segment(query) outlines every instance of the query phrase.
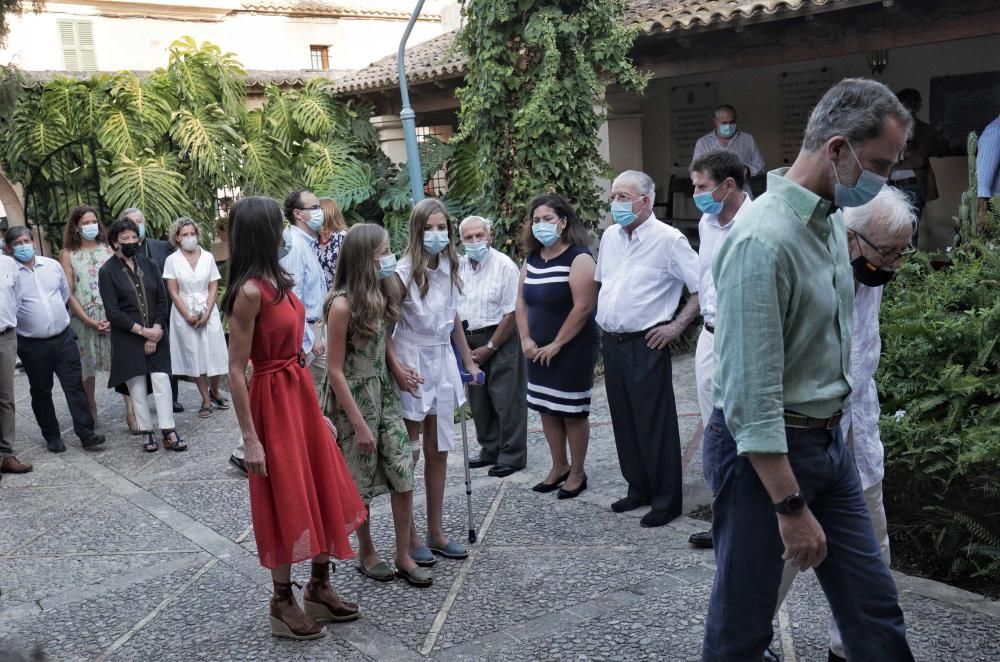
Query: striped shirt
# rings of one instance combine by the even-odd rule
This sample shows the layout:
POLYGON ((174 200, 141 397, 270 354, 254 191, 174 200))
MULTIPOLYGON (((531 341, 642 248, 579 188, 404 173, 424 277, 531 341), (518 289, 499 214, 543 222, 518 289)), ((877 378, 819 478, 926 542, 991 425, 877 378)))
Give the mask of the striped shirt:
POLYGON ((978 142, 978 147, 976 163, 978 187, 978 197, 985 198, 1000 195, 1000 115, 983 130, 978 142))

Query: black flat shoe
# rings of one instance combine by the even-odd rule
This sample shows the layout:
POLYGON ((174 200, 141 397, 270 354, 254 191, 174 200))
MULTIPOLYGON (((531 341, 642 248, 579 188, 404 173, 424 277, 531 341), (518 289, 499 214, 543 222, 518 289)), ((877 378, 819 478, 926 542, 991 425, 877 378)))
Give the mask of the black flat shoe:
POLYGON ((585 475, 579 487, 573 490, 560 489, 557 494, 557 499, 566 499, 575 498, 585 490, 587 489, 587 476, 585 475))
POLYGON ((666 510, 657 510, 653 509, 640 519, 640 526, 647 528, 651 528, 665 525, 680 516, 680 514, 674 514, 670 511, 666 510))
POLYGON ((698 532, 691 535, 688 540, 689 544, 695 548, 706 549, 713 549, 713 540, 711 530, 708 531, 698 532))
POLYGON ((61 453, 66 451, 65 445, 61 438, 54 438, 56 439, 46 440, 46 447, 49 452, 56 453, 61 453))
POLYGON ((248 476, 248 471, 244 459, 236 457, 235 455, 231 455, 228 461, 233 466, 240 471, 243 475, 248 476))
POLYGON ((521 469, 518 468, 514 468, 501 465, 495 465, 488 471, 488 475, 501 478, 509 476, 521 469))
POLYGON ((172 406, 173 408, 173 413, 180 413, 184 412, 184 408, 179 402, 175 401, 174 401, 172 406))
POLYGON ((557 490, 561 484, 567 480, 570 472, 568 471, 564 474, 553 483, 540 482, 531 488, 533 491, 541 493, 546 493, 557 490))
POLYGON ((491 461, 480 458, 476 458, 469 461, 469 468, 481 468, 496 465, 495 461, 491 461))
POLYGON ((627 496, 613 503, 611 506, 611 510, 616 513, 622 513, 637 509, 648 504, 649 503, 636 498, 627 496))

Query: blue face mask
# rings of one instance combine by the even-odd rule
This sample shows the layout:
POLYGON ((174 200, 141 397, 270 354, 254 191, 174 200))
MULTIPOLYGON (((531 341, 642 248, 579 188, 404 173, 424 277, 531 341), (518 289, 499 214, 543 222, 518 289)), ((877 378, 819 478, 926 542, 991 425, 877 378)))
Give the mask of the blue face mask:
POLYGON ((136 224, 138 229, 138 235, 140 242, 146 237, 145 222, 136 224))
POLYGON ((397 261, 395 255, 390 254, 378 258, 379 266, 377 273, 378 280, 382 280, 390 276, 395 273, 397 261))
POLYGON ((309 210, 310 214, 307 224, 312 231, 318 232, 322 225, 324 220, 324 214, 322 209, 313 209, 309 210))
POLYGON ((559 238, 559 234, 556 229, 557 225, 556 223, 539 222, 532 225, 532 231, 533 235, 543 246, 547 247, 551 246, 557 242, 559 238))
POLYGON ((630 225, 636 220, 636 215, 632 209, 633 202, 629 201, 613 201, 611 204, 611 214, 614 221, 619 225, 623 227, 630 225))
POLYGON ((728 192, 721 202, 714 199, 714 193, 721 185, 720 183, 716 188, 709 192, 698 193, 693 196, 694 201, 698 209, 704 214, 717 215, 722 211, 725 199, 729 196, 728 192))
POLYGON ((91 241, 97 237, 99 233, 99 227, 96 223, 94 224, 80 225, 80 233, 82 237, 86 240, 91 241))
POLYGON ((489 245, 485 240, 480 242, 468 243, 464 244, 466 256, 477 262, 482 262, 489 253, 489 245))
POLYGON ((865 205, 876 197, 885 185, 887 178, 865 169, 848 141, 848 146, 854 159, 862 170, 861 174, 855 184, 849 187, 840 182, 835 163, 831 160, 836 180, 833 203, 838 207, 859 207, 865 205))
POLYGON ((34 247, 30 244, 23 244, 13 247, 12 251, 14 258, 23 263, 30 261, 34 256, 34 247))
POLYGON ((449 242, 447 231, 424 231, 423 244, 426 250, 432 254, 438 254, 448 246, 449 242))
POLYGON ((724 138, 730 138, 734 136, 736 132, 736 126, 735 122, 733 123, 723 123, 719 125, 719 135, 724 138))

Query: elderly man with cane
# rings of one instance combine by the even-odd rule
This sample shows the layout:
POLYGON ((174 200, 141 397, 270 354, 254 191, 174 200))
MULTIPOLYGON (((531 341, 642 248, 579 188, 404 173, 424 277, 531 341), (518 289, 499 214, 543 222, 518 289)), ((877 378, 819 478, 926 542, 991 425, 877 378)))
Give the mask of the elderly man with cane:
MULTIPOLYGON (((882 483, 884 475, 883 457, 884 451, 878 429, 880 410, 874 375, 878 367, 881 348, 879 329, 879 312, 884 286, 891 280, 906 254, 912 252, 911 239, 912 228, 916 225, 916 210, 908 200, 908 194, 900 189, 885 187, 875 199, 864 206, 849 208, 844 211, 849 253, 855 283, 853 331, 850 374, 852 383, 850 405, 845 408, 840 423, 841 432, 852 451, 860 479, 864 500, 884 562, 889 567, 890 553, 886 514, 883 506, 882 483)), ((831 619, 829 662, 837 662, 846 659, 845 646, 835 621, 831 619)), ((798 571, 793 564, 786 562, 779 594, 779 606, 784 599, 798 571)))
POLYGON ((713 268, 718 297, 715 342, 717 361, 715 406, 704 435, 703 462, 713 493, 713 537, 717 568, 706 620, 702 659, 706 662, 759 662, 773 636, 772 621, 785 560, 802 570, 814 567, 853 662, 913 661, 893 579, 881 555, 866 506, 855 462, 840 432, 841 412, 851 391, 851 342, 855 288, 848 250, 848 239, 840 209, 864 206, 878 195, 904 147, 911 124, 910 114, 883 84, 871 80, 845 79, 826 92, 811 113, 800 152, 790 169, 769 172, 767 190, 739 220, 719 250, 713 268))
POLYGON ((516 334, 514 314, 519 280, 519 269, 512 260, 492 247, 490 221, 478 216, 469 216, 461 222, 458 229, 466 252, 460 263, 460 275, 465 290, 458 310, 473 357, 486 376, 486 387, 469 389, 469 400, 481 452, 468 466, 475 468, 490 466, 489 476, 505 477, 525 467, 527 450, 526 374, 524 360, 516 334))

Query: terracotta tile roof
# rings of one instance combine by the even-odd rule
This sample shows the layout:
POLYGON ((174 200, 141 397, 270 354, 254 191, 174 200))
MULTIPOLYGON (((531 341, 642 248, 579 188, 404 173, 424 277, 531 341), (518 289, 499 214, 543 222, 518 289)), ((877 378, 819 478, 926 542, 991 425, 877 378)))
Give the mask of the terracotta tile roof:
MULTIPOLYGON (((294 15, 318 15, 350 18, 401 20, 409 20, 411 12, 388 9, 369 8, 334 4, 318 0, 250 0, 242 3, 242 9, 249 12, 294 15)), ((422 13, 418 20, 423 21, 438 22, 442 19, 440 15, 422 13)))
MULTIPOLYGON (((264 86, 271 83, 281 86, 303 86, 310 80, 316 78, 325 78, 334 80, 350 73, 343 70, 247 70, 245 78, 247 87, 264 86)), ((24 88, 32 88, 40 86, 57 77, 68 78, 81 81, 86 80, 97 74, 105 74, 112 75, 118 72, 88 72, 53 70, 37 70, 35 71, 22 71, 24 88)), ((149 75, 150 71, 132 71, 141 78, 149 75)))
MULTIPOLYGON (((784 14, 792 15, 810 8, 841 4, 854 4, 878 0, 630 0, 626 13, 626 23, 640 25, 642 34, 654 34, 687 30, 734 21, 744 21, 775 15, 780 18, 784 14)), ((406 50, 406 65, 409 82, 422 82, 460 77, 466 72, 466 57, 452 47, 458 31, 452 31, 406 50)), ((332 88, 335 94, 347 94, 397 88, 396 55, 392 54, 377 61, 362 69, 337 80, 332 88)))

